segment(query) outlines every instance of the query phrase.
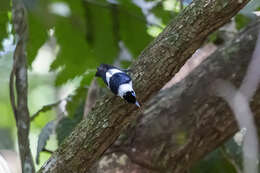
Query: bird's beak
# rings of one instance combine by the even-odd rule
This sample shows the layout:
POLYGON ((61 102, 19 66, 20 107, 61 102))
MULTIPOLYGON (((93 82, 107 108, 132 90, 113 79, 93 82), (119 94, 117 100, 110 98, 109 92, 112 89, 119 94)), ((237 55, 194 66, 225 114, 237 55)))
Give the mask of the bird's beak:
POLYGON ((140 109, 140 105, 137 100, 135 103, 140 109))

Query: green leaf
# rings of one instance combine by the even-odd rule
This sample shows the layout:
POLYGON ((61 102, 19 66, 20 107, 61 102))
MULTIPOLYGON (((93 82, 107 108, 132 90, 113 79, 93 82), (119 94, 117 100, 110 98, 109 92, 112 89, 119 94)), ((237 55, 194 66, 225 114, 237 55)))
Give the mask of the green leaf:
POLYGON ((49 111, 54 107, 55 107, 60 104, 61 100, 60 100, 56 102, 51 104, 45 105, 39 110, 31 116, 31 121, 34 120, 35 116, 36 117, 41 113, 49 111))
POLYGON ((236 173, 237 168, 242 170, 243 157, 242 156, 242 146, 239 146, 231 137, 231 139, 226 142, 226 143, 219 147, 215 150, 199 161, 192 167, 190 172, 193 173, 209 173, 207 172, 216 173, 236 173))
POLYGON ((10 0, 1 0, 0 11, 0 13, 5 12, 10 10, 11 8, 10 3, 11 5, 10 0))
POLYGON ((30 65, 31 65, 37 54, 40 47, 47 41, 48 37, 48 29, 49 29, 43 21, 41 17, 41 16, 37 15, 39 14, 34 12, 29 12, 28 17, 29 33, 27 45, 28 63, 30 65))
POLYGON ((218 34, 216 30, 215 32, 214 32, 208 36, 208 38, 209 42, 214 43, 218 38, 217 39, 217 34, 218 34))
POLYGON ((162 23, 165 25, 169 23, 169 21, 178 15, 178 13, 173 11, 165 10, 163 8, 162 2, 159 2, 158 4, 151 9, 151 11, 154 15, 160 19, 161 19, 162 23))
POLYGON ((240 30, 241 29, 247 25, 249 22, 250 24, 251 19, 248 17, 242 14, 237 14, 235 17, 236 29, 240 30))
POLYGON ((51 0, 38 0, 37 3, 32 2, 32 4, 31 4, 27 2, 29 7, 28 8, 28 28, 29 32, 27 46, 28 61, 28 65, 31 65, 37 54, 39 50, 48 39, 49 37, 48 35, 49 29, 53 28, 55 19, 53 14, 50 13, 49 6, 51 0))
POLYGON ((127 47, 134 57, 137 57, 145 47, 151 40, 152 38, 147 32, 147 28, 146 19, 141 10, 139 7, 129 1, 120 1, 119 12, 119 21, 120 19, 119 31, 121 40, 123 41, 126 47, 127 47))
POLYGON ((151 38, 147 33, 146 19, 142 13, 141 9, 137 6, 130 2, 123 1, 119 4, 111 4, 104 0, 83 2, 85 3, 69 0, 67 2, 71 10, 71 15, 68 17, 55 16, 55 35, 60 49, 56 59, 51 66, 51 70, 55 70, 59 69, 55 84, 60 85, 64 84, 67 81, 83 74, 89 69, 96 68, 99 64, 104 63, 112 64, 118 56, 119 50, 118 42, 122 40, 133 56, 137 56, 151 40, 151 38))
POLYGON ((87 91, 86 85, 89 85, 91 82, 93 78, 94 74, 94 72, 90 72, 90 73, 84 76, 82 80, 79 88, 75 91, 74 95, 68 97, 71 97, 67 99, 68 101, 66 105, 66 109, 68 113, 68 116, 63 118, 59 123, 57 126, 56 131, 58 143, 60 145, 63 141, 72 131, 75 127, 82 119, 84 111, 85 99, 86 99, 87 91))
POLYGON ((91 48, 96 57, 97 65, 104 63, 110 64, 114 62, 114 61, 117 57, 119 50, 118 44, 119 40, 119 33, 118 35, 119 26, 118 13, 117 6, 109 4, 104 0, 99 0, 98 2, 103 4, 107 6, 107 8, 101 7, 91 3, 85 3, 86 12, 87 30, 87 40, 91 48))
POLYGON ((69 100, 66 105, 66 109, 68 113, 68 116, 73 117, 75 114, 76 109, 80 106, 78 105, 84 104, 86 96, 87 90, 87 89, 82 86, 80 86, 80 87, 76 89, 75 93, 73 95, 69 96, 69 97, 68 101, 69 100))
POLYGON ((55 124, 52 120, 51 122, 47 123, 43 129, 42 130, 39 136, 38 141, 36 156, 36 163, 39 164, 39 157, 41 150, 42 152, 45 147, 50 136, 53 132, 53 131, 55 124))
POLYGON ((3 47, 2 43, 3 39, 7 38, 8 36, 7 25, 9 20, 8 15, 8 13, 11 9, 10 8, 10 1, 8 0, 1 0, 0 11, 0 51, 3 48, 2 45, 3 47))
POLYGON ((192 167, 190 172, 193 173, 231 173, 236 173, 236 171, 234 167, 224 158, 220 151, 220 149, 217 149, 209 154, 203 159, 201 160, 192 167))
POLYGON ((65 117, 59 121, 59 122, 55 130, 57 135, 58 145, 59 145, 63 142, 66 137, 70 135, 70 134, 76 126, 82 119, 84 108, 84 104, 80 104, 82 105, 79 105, 77 111, 73 117, 65 117))
POLYGON ((58 43, 60 47, 60 50, 56 59, 51 66, 52 70, 62 67, 62 69, 59 73, 56 79, 56 85, 60 85, 75 77, 83 74, 87 69, 91 68, 95 68, 96 64, 95 57, 91 51, 85 39, 84 30, 81 26, 77 26, 78 19, 74 19, 70 18, 70 20, 63 18, 59 18, 56 24, 55 30, 55 34, 58 43))
POLYGON ((122 62, 120 63, 122 68, 125 69, 126 69, 131 65, 131 61, 123 60, 124 61, 120 61, 122 62))
MULTIPOLYGON (((58 43, 60 47, 60 51, 57 58, 54 62, 51 67, 52 70, 59 69, 57 68, 62 67, 56 79, 56 85, 60 85, 75 77, 83 74, 86 70, 96 68, 99 64, 104 63, 112 63, 116 58, 119 50, 117 44, 118 46, 118 40, 116 40, 114 35, 111 8, 105 8, 87 2, 83 3, 80 1, 67 1, 71 9, 71 15, 69 18, 57 17, 55 25, 55 34, 58 43)), ((105 0, 101 2, 109 5, 105 0)))
POLYGON ((87 90, 86 86, 90 85, 91 82, 94 76, 94 72, 93 72, 84 76, 80 84, 80 85, 75 91, 73 95, 69 96, 68 101, 66 105, 66 111, 68 112, 68 116, 71 117, 73 117, 79 106, 80 105, 85 103, 85 101, 87 94, 87 90))

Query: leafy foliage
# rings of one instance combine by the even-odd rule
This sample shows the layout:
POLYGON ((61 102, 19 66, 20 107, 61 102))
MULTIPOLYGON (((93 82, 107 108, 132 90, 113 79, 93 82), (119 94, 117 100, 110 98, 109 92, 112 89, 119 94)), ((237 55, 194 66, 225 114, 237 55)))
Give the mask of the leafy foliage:
POLYGON ((76 2, 68 1, 68 4, 71 8, 71 16, 68 17, 56 16, 55 31, 55 36, 60 47, 60 50, 57 59, 53 63, 51 67, 53 70, 62 67, 62 69, 59 73, 56 80, 56 85, 60 85, 67 81, 67 80, 72 79, 77 76, 82 74, 88 69, 94 68, 96 65, 95 56, 91 50, 89 45, 86 41, 86 33, 85 35, 86 28, 84 16, 84 10, 81 2, 79 1, 76 2))
POLYGON ((209 154, 203 159, 201 160, 192 167, 191 170, 192 173, 205 173, 209 172, 218 173, 238 173, 237 170, 238 168, 241 173, 242 167, 242 147, 237 144, 233 139, 229 139, 223 146, 221 146, 214 151, 209 154))
POLYGON ((41 113, 46 112, 50 110, 54 107, 60 104, 61 100, 59 101, 58 101, 52 104, 45 105, 39 110, 31 116, 31 121, 41 113))
POLYGON ((39 164, 39 157, 41 150, 42 152, 45 147, 50 136, 53 132, 54 126, 55 128, 55 124, 52 120, 51 122, 47 123, 43 129, 42 130, 39 136, 38 141, 37 149, 36 158, 36 163, 39 164))
POLYGON ((77 111, 73 117, 64 117, 64 118, 60 120, 55 130, 57 135, 58 145, 60 145, 64 140, 67 136, 69 136, 72 131, 81 120, 82 120, 84 108, 84 104, 80 104, 82 105, 79 105, 77 111))
MULTIPOLYGON (((89 70, 93 70, 101 63, 112 63, 117 59, 120 50, 119 43, 121 40, 135 58, 141 51, 152 39, 147 33, 147 25, 146 18, 142 12, 141 8, 131 1, 118 1, 117 5, 104 0, 92 1, 84 1, 84 4, 80 1, 64 0, 41 0, 38 5, 29 11, 29 31, 28 52, 29 64, 32 63, 40 47, 45 43, 48 38, 48 33, 50 29, 54 29, 54 35, 57 41, 59 48, 59 52, 57 57, 51 65, 51 70, 58 70, 58 74, 56 78, 56 85, 61 85, 77 76, 81 76, 82 80, 79 88, 75 91, 74 95, 69 96, 66 107, 69 117, 63 118, 57 128, 58 138, 59 144, 68 135, 81 118, 78 118, 79 105, 83 105, 86 97, 87 90, 85 86, 89 85, 95 73, 93 72, 85 74, 89 70), (70 10, 69 15, 65 16, 60 15, 48 9, 57 2, 66 4, 70 10)), ((42 111, 48 111, 52 106, 42 107, 42 111)), ((157 12, 158 10, 163 7, 158 7, 157 12)), ((166 15, 161 17, 165 19, 166 15)), ((168 17, 165 21, 169 21, 168 17)))
POLYGON ((235 17, 236 28, 239 30, 246 26, 251 21, 250 18, 242 14, 237 14, 235 17))
POLYGON ((30 27, 28 49, 29 64, 31 64, 40 48, 48 38, 49 29, 53 28, 55 32, 55 36, 59 47, 59 52, 57 57, 50 68, 53 70, 60 70, 56 79, 56 85, 61 85, 71 79, 83 74, 89 69, 93 69, 101 63, 113 63, 118 56, 120 50, 119 43, 122 40, 135 58, 147 44, 151 41, 151 37, 147 33, 147 24, 146 19, 140 8, 131 1, 118 1, 118 4, 113 4, 105 0, 91 1, 84 1, 84 4, 80 1, 64 0, 45 1, 41 0, 38 5, 40 5, 29 11, 29 23, 30 27), (68 6, 70 13, 66 16, 62 16, 48 9, 56 2, 62 3, 68 6), (43 17, 42 13, 46 14, 43 17))
MULTIPOLYGON (((99 62, 109 63, 113 63, 113 62, 117 56, 119 50, 118 43, 119 39, 118 32, 118 23, 117 10, 117 6, 107 3, 107 1, 103 0, 97 2, 101 3, 107 7, 105 8, 100 5, 94 4, 87 1, 84 5, 86 11, 86 15, 87 31, 86 30, 87 37, 87 41, 95 55, 96 60, 99 62), (101 22, 94 22, 96 21, 103 21, 101 22)), ((96 64, 94 65, 98 65, 100 64, 96 64)))
POLYGON ((37 54, 37 53, 39 49, 47 40, 48 36, 47 31, 48 31, 46 26, 42 22, 40 16, 36 15, 33 14, 35 13, 29 12, 28 17, 29 23, 29 36, 27 44, 27 49, 28 57, 27 55, 28 60, 28 64, 31 65, 32 62, 37 54), (36 31, 38 32, 35 32, 36 31))
POLYGON ((68 99, 67 100, 66 109, 68 113, 68 116, 72 118, 75 114, 76 111, 79 107, 79 105, 84 105, 86 96, 87 94, 87 88, 85 86, 90 84, 91 79, 92 75, 86 75, 82 80, 80 85, 75 91, 73 95, 70 95, 68 99))
MULTIPOLYGON (((39 0, 37 6, 31 6, 29 10, 29 38, 27 50, 28 54, 29 64, 31 64, 35 58, 39 49, 47 40, 50 29, 54 30, 54 37, 56 38, 59 49, 57 57, 53 62, 51 66, 51 70, 56 70, 58 73, 55 84, 59 86, 74 78, 79 76, 82 78, 80 86, 75 90, 74 94, 69 96, 66 107, 68 113, 68 117, 64 117, 57 126, 56 131, 59 145, 70 134, 73 129, 82 118, 87 89, 85 85, 89 85, 95 73, 93 70, 101 63, 107 63, 112 64, 118 58, 120 51, 119 43, 122 42, 133 57, 137 57, 147 44, 151 41, 152 37, 147 32, 148 25, 147 20, 140 7, 131 1, 118 0, 116 4, 105 0, 88 0, 84 1, 62 0, 39 0), (61 15, 49 9, 56 3, 62 3, 70 8, 68 15, 61 15)), ((174 13, 169 11, 164 11, 162 5, 159 5, 150 11, 165 24, 173 17, 174 13)), ((47 105, 34 115, 42 111, 47 111, 51 109, 53 105, 47 105)), ((125 68, 131 64, 125 60, 121 63, 125 68)), ((48 123, 42 131, 50 130, 48 123)), ((38 153, 42 150, 46 143, 39 148, 38 153)), ((44 138, 47 142, 47 135, 45 132, 44 138)))
POLYGON ((161 19, 163 24, 167 24, 170 20, 177 16, 178 13, 173 11, 166 10, 162 10, 163 8, 162 2, 160 2, 156 4, 157 5, 153 7, 151 11, 154 15, 160 19, 161 19))
POLYGON ((225 31, 219 31, 219 30, 214 32, 208 36, 208 41, 215 44, 216 45, 220 45, 224 43, 225 41, 225 31))
POLYGON ((220 149, 217 149, 211 153, 202 160, 191 169, 191 173, 209 173, 207 172, 214 173, 236 173, 236 172, 233 166, 227 161, 226 161, 224 157, 221 153, 220 149))
POLYGON ((120 21, 119 28, 120 37, 121 39, 132 54, 135 57, 139 56, 138 55, 151 40, 151 38, 147 33, 146 19, 141 10, 139 7, 129 1, 120 1, 119 12, 119 17, 118 17, 120 21))
POLYGON ((0 10, 0 51, 2 48, 2 43, 3 39, 7 37, 8 36, 7 27, 8 21, 9 23, 8 13, 10 10, 10 1, 8 0, 3 0, 1 1, 0 10))

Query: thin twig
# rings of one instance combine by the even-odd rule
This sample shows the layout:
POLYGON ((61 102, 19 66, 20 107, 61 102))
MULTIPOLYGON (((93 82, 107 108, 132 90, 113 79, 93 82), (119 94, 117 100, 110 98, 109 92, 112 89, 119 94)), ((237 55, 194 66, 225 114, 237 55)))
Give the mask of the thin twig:
POLYGON ((60 100, 56 102, 51 104, 45 105, 31 116, 30 119, 30 121, 33 121, 41 112, 45 112, 53 107, 54 107, 60 104, 63 100, 60 100))
POLYGON ((42 151, 50 154, 53 154, 54 151, 44 148, 42 151))

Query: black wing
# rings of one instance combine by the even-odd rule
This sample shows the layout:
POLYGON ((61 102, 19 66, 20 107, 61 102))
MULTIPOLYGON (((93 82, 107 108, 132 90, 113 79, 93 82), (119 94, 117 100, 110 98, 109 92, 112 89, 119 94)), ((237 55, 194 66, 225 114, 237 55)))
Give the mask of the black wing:
POLYGON ((113 75, 110 79, 109 83, 109 87, 113 93, 117 95, 118 93, 118 89, 121 84, 129 83, 131 80, 130 76, 125 73, 117 73, 113 75))

